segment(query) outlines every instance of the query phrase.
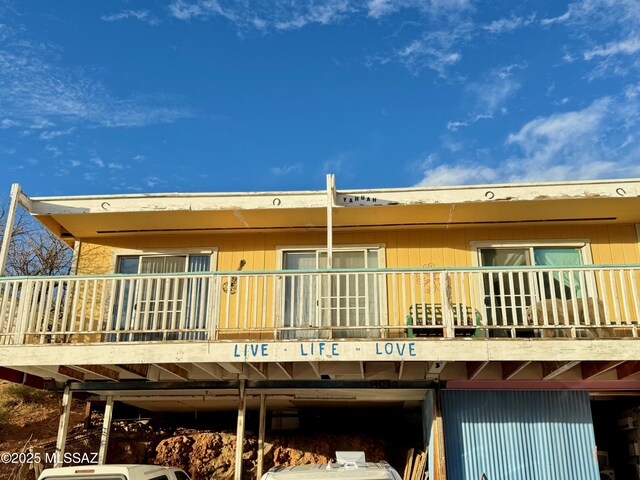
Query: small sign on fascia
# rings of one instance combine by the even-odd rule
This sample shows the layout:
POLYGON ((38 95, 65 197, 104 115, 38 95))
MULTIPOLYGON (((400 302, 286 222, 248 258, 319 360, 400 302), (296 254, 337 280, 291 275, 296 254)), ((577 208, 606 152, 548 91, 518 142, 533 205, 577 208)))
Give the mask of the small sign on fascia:
POLYGON ((385 200, 374 196, 364 194, 360 195, 353 195, 337 193, 336 196, 336 205, 341 206, 355 206, 390 205, 396 205, 399 203, 397 202, 385 200))

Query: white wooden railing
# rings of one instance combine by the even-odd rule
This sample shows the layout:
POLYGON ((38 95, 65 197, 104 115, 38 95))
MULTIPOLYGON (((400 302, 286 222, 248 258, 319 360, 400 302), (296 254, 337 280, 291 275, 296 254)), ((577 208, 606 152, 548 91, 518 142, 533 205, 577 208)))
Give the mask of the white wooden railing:
POLYGON ((230 339, 282 339, 408 337, 519 337, 637 337, 637 326, 640 319, 640 265, 563 268, 485 268, 336 270, 248 272, 211 272, 159 275, 118 275, 51 277, 0 277, 0 344, 27 344, 151 341, 210 341, 230 339))

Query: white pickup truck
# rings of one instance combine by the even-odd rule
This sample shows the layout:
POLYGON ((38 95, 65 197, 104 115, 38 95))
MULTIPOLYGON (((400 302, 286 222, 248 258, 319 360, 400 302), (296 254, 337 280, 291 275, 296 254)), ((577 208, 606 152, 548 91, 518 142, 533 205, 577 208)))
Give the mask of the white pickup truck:
POLYGON ((121 465, 98 465, 76 466, 44 469, 37 480, 190 480, 188 475, 182 469, 171 467, 165 467, 154 465, 144 465, 125 464, 121 465))

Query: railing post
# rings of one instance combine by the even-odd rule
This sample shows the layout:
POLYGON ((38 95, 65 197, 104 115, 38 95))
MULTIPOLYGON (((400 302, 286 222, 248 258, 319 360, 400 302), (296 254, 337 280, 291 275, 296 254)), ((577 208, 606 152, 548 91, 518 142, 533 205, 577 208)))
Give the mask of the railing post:
POLYGON ((27 320, 30 315, 29 309, 31 302, 32 290, 34 282, 33 280, 23 280, 22 293, 19 298, 20 304, 18 311, 18 319, 16 323, 16 330, 14 336, 14 344, 19 345, 23 344, 25 339, 27 320))
POLYGON ((449 275, 447 271, 443 270, 440 275, 441 277, 441 291, 442 311, 444 331, 444 336, 447 338, 453 338, 455 335, 453 324, 453 320, 451 296, 451 289, 449 281, 449 275))
POLYGON ((218 325, 219 319, 219 311, 220 285, 219 278, 216 274, 209 276, 209 285, 208 306, 206 315, 209 328, 209 341, 217 340, 218 325))

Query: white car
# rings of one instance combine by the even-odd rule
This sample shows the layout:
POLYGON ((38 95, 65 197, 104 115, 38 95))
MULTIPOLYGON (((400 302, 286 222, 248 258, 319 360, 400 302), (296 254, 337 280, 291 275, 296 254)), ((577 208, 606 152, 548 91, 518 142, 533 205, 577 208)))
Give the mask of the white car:
POLYGON ((182 469, 171 467, 165 467, 154 465, 145 465, 123 464, 121 465, 94 465, 62 467, 45 469, 40 475, 38 480, 190 480, 188 475, 182 469))
POLYGON ((287 467, 274 467, 262 476, 262 480, 401 480, 400 474, 385 461, 376 463, 366 462, 363 452, 337 452, 337 463, 316 464, 287 467))

